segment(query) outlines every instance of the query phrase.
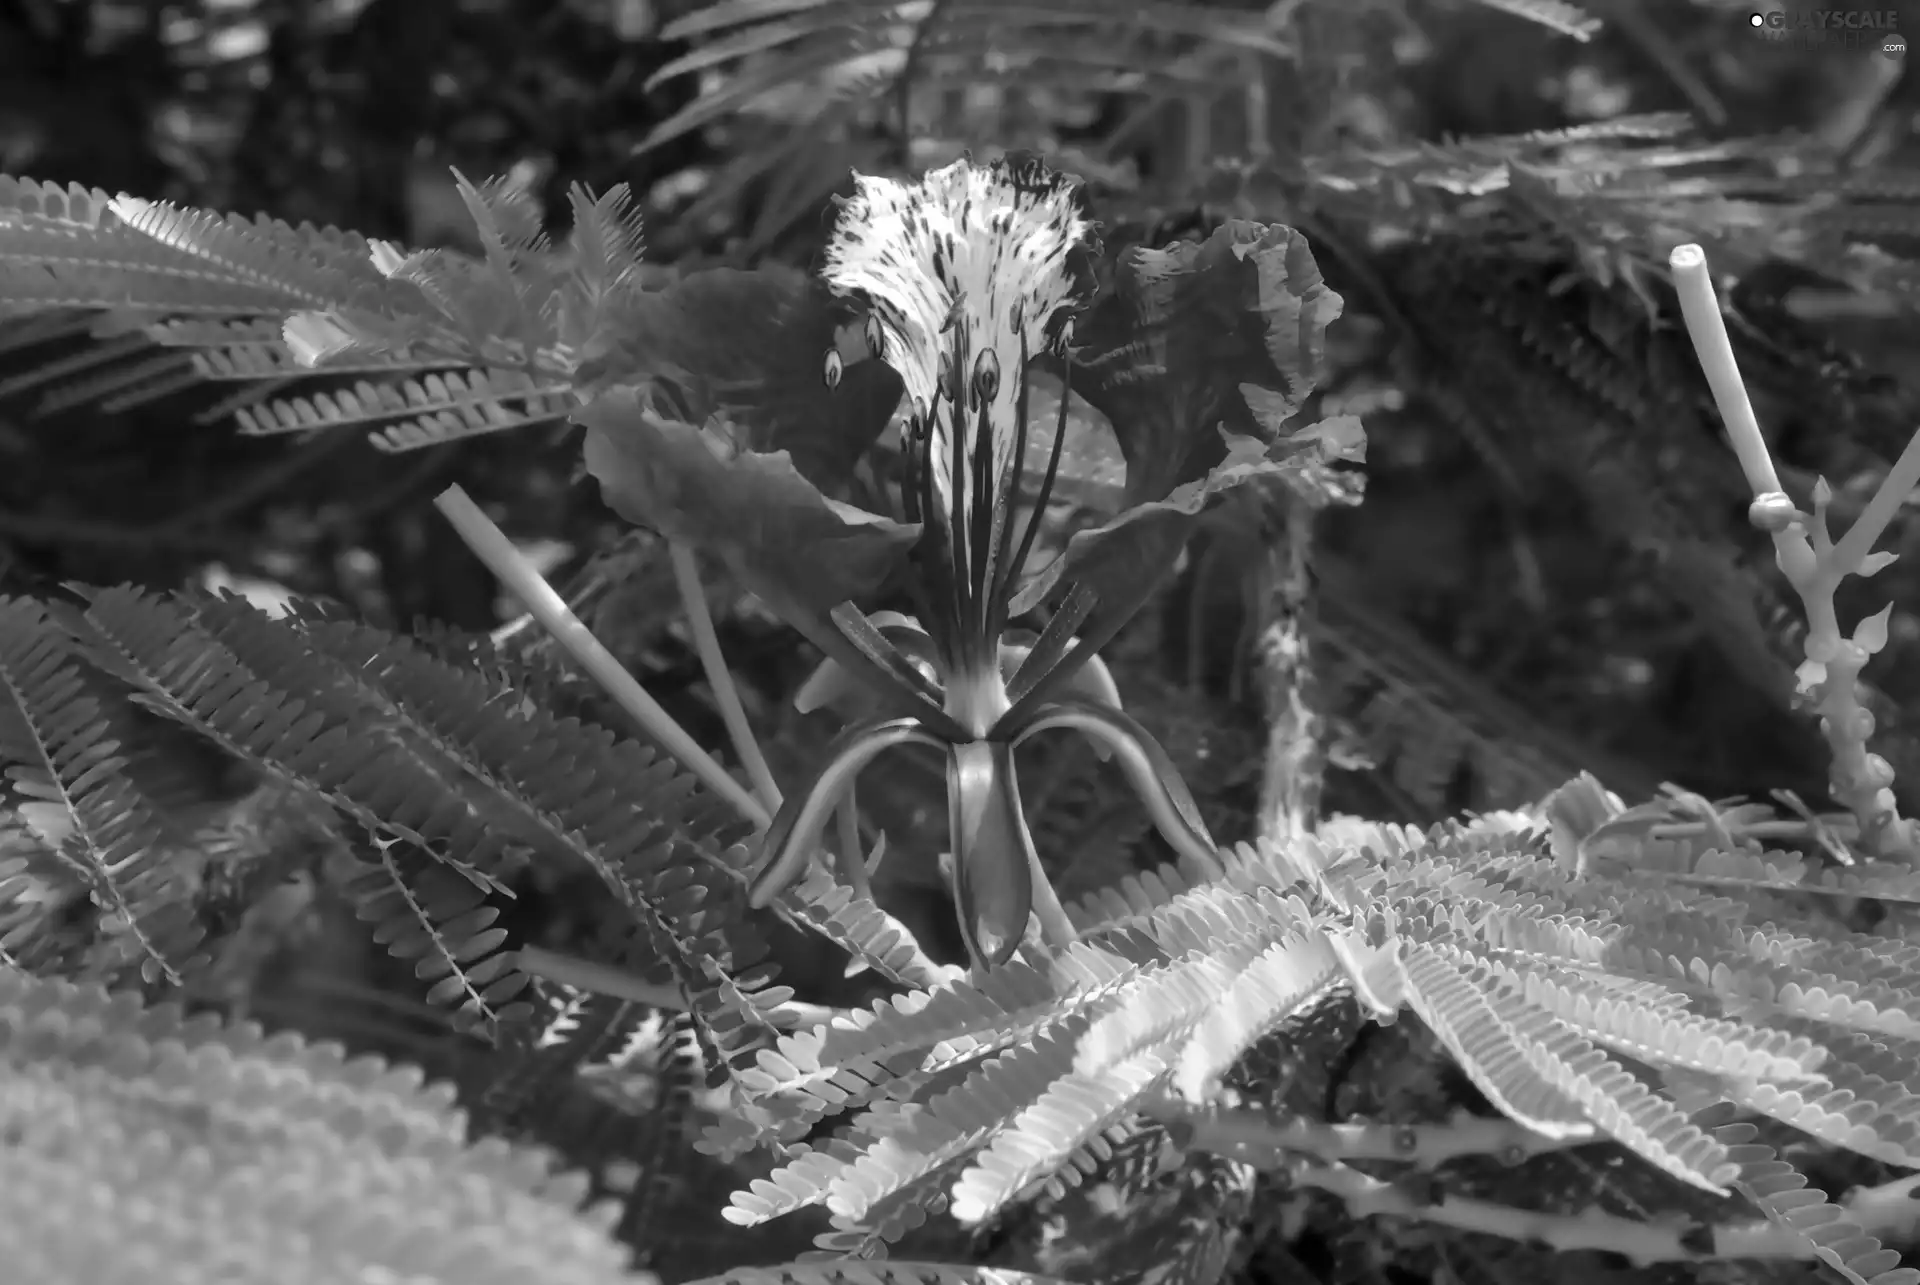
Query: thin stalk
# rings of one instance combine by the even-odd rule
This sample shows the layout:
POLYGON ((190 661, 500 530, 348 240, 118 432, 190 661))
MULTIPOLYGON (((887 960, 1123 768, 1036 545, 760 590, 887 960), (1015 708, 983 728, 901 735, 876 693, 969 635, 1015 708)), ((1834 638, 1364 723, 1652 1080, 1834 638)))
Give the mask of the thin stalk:
POLYGON ((1899 857, 1920 865, 1920 845, 1911 825, 1899 818, 1892 766, 1867 749, 1874 717, 1861 705, 1859 679, 1867 661, 1887 644, 1884 620, 1863 622, 1849 639, 1838 624, 1834 591, 1847 575, 1859 574, 1874 542, 1920 480, 1920 433, 1911 440, 1862 513, 1838 543, 1831 540, 1826 519, 1830 493, 1823 480, 1815 486, 1812 515, 1799 512, 1782 490, 1767 444, 1759 428, 1729 340, 1703 249, 1689 243, 1671 251, 1670 267, 1683 316, 1732 445, 1756 500, 1749 516, 1771 532, 1779 568, 1802 601, 1808 623, 1804 654, 1817 668, 1800 670, 1832 755, 1831 792, 1858 818, 1863 844, 1878 857, 1899 857))
POLYGON ((762 831, 771 824, 772 816, 754 795, 738 783, 644 689, 566 605, 554 589, 457 484, 436 496, 435 503, 467 544, 542 625, 636 723, 640 729, 762 831))
POLYGON ((1696 244, 1677 246, 1669 260, 1681 312, 1732 447, 1755 496, 1779 492, 1783 489, 1738 368, 1702 248, 1696 244))
MULTIPOLYGON (((679 987, 656 984, 622 970, 573 956, 536 947, 524 947, 516 952, 516 964, 525 974, 589 993, 603 995, 668 1010, 684 1012, 689 1010, 688 1001, 679 987)), ((803 1029, 823 1024, 835 1017, 835 1011, 822 1006, 791 1000, 760 1010, 774 1025, 782 1029, 803 1029)))
POLYGON ((689 626, 704 670, 735 751, 768 814, 779 812, 783 798, 750 726, 729 669, 724 658, 708 607, 695 556, 691 549, 678 542, 670 542, 669 551, 676 582, 687 613, 689 626))
POLYGON ((1857 568, 1920 483, 1920 431, 1910 440, 1855 521, 1833 547, 1833 558, 1839 566, 1857 568))
POLYGON ((836 813, 838 858, 841 871, 857 897, 870 901, 874 899, 869 877, 870 873, 859 827, 858 811, 854 786, 850 786, 840 802, 836 813))

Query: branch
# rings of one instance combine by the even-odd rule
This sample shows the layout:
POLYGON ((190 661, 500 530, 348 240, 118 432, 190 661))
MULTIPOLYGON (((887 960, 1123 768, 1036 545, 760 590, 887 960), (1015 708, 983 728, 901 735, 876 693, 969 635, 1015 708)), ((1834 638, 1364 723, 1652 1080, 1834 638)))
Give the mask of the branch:
POLYGON ((1262 1111, 1195 1105, 1169 1097, 1145 1107, 1147 1113, 1171 1126, 1185 1140, 1183 1145, 1267 1168, 1274 1167, 1285 1153, 1306 1154, 1322 1161, 1385 1160, 1408 1162, 1425 1169, 1464 1155, 1496 1155, 1511 1164, 1531 1156, 1586 1144, 1593 1138, 1553 1139, 1505 1119, 1482 1117, 1461 1111, 1448 1123, 1410 1124, 1371 1122, 1333 1124, 1302 1117, 1284 1118, 1262 1111))
POLYGON ((716 634, 694 553, 685 544, 669 544, 670 560, 687 615, 689 629, 717 705, 732 742, 765 810, 777 814, 783 799, 749 723, 716 634))
POLYGON ((1875 722, 1859 701, 1858 678, 1869 658, 1886 645, 1889 608, 1859 624, 1850 639, 1841 634, 1833 594, 1846 575, 1870 576, 1893 560, 1893 554, 1870 554, 1871 547, 1920 481, 1920 432, 1909 443, 1855 523, 1837 544, 1830 538, 1826 522, 1830 491, 1823 478, 1814 485, 1814 514, 1801 513, 1783 491, 1736 362, 1702 249, 1689 243, 1673 250, 1669 262, 1687 328, 1733 447, 1755 497, 1749 511, 1750 521, 1772 534, 1778 566, 1801 599, 1809 622, 1800 685, 1812 696, 1833 758, 1833 795, 1858 817, 1864 843, 1877 855, 1920 861, 1912 829, 1898 817, 1891 765, 1866 749, 1875 722))
POLYGON ((446 490, 434 501, 465 541, 562 646, 639 726, 645 733, 762 831, 768 827, 772 818, 757 798, 729 775, 716 760, 660 706, 598 640, 499 529, 457 485, 446 490))
POLYGON ((1568 1215, 1524 1210, 1476 1199, 1441 1195, 1435 1200, 1367 1176, 1344 1165, 1321 1166, 1298 1161, 1288 1174, 1297 1185, 1327 1192, 1342 1199, 1352 1217, 1399 1216, 1465 1231, 1542 1245, 1559 1253, 1587 1250, 1620 1254, 1639 1266, 1671 1262, 1701 1262, 1739 1258, 1813 1261, 1815 1243, 1791 1228, 1760 1221, 1702 1228, 1698 1224, 1642 1222, 1594 1210, 1568 1215))
MULTIPOLYGON (((516 963, 524 973, 581 991, 622 999, 670 1011, 691 1012, 689 1002, 679 987, 656 984, 617 968, 538 947, 521 947, 516 953, 516 963)), ((790 1000, 760 1011, 778 1028, 797 1030, 824 1025, 836 1016, 836 1011, 819 1005, 790 1000)))

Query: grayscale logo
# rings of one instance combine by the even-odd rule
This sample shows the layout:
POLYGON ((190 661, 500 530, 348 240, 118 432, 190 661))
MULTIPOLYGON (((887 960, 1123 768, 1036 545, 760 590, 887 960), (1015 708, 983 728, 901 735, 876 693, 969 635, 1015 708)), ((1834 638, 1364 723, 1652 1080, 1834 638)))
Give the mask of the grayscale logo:
POLYGON ((1746 21, 1756 34, 1769 42, 1810 48, 1847 49, 1878 53, 1894 61, 1904 57, 1907 45, 1899 30, 1899 13, 1893 10, 1784 7, 1750 10, 1746 21))

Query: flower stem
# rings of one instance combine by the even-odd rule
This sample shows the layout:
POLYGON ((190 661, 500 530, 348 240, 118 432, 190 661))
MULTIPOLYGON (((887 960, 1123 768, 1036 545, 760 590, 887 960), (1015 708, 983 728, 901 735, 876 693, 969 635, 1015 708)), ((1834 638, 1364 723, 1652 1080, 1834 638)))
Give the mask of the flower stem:
POLYGON ((865 853, 861 838, 855 785, 850 785, 841 800, 836 813, 838 837, 837 853, 842 874, 857 897, 870 901, 874 900, 865 853))
POLYGON ((1823 479, 1815 488, 1813 515, 1799 512, 1784 493, 1739 371, 1702 248, 1690 244, 1677 247, 1670 256, 1670 267, 1685 322, 1729 436, 1756 500, 1750 516, 1773 536, 1777 564, 1803 602, 1809 625, 1800 677, 1802 690, 1812 696, 1833 758, 1831 790, 1858 818, 1864 845, 1877 856, 1920 859, 1910 826, 1900 820, 1892 791, 1893 771, 1884 759, 1867 751, 1873 716, 1861 706, 1858 679, 1869 657, 1886 644, 1884 618, 1867 621, 1846 638, 1838 623, 1833 591, 1848 574, 1861 574, 1873 543, 1920 479, 1920 435, 1908 445, 1850 531, 1836 544, 1825 526, 1829 491, 1823 479))
POLYGON ((1670 255, 1670 265, 1684 321, 1732 445, 1755 497, 1783 490, 1739 370, 1701 246, 1689 244, 1677 247, 1670 255))
MULTIPOLYGON (((617 968, 531 945, 515 952, 515 962, 525 974, 581 991, 612 997, 671 1011, 689 1012, 689 1001, 679 987, 656 984, 617 968)), ((802 1029, 826 1023, 836 1015, 831 1009, 801 1001, 789 1000, 761 1011, 780 1029, 802 1029)))
POLYGON ((671 541, 669 551, 676 582, 687 613, 689 626, 706 676, 736 752, 767 812, 778 813, 783 798, 753 733, 720 646, 708 607, 694 552, 683 544, 671 541))
POLYGON ((436 496, 435 503, 467 544, 540 623, 634 721, 641 730, 762 831, 771 824, 771 816, 756 797, 730 776, 644 689, 566 605, 555 590, 457 484, 436 496))

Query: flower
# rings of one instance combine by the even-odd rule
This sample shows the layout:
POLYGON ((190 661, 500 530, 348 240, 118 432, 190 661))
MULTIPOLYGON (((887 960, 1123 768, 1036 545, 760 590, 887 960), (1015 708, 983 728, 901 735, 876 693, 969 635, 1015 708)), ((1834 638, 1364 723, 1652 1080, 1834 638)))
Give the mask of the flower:
MULTIPOLYGON (((858 774, 884 750, 907 743, 935 747, 946 754, 952 889, 964 941, 976 966, 994 967, 1012 958, 1036 910, 1049 938, 1070 940, 1073 932, 1038 860, 1019 798, 1014 752, 1026 739, 1049 728, 1072 727, 1117 761, 1163 835, 1183 857, 1217 870, 1216 850, 1172 762, 1147 731, 1120 710, 1110 676, 1073 637, 1098 595, 1071 589, 1041 636, 1028 642, 1009 637, 1009 608, 1044 513, 1064 434, 1065 396, 1052 457, 1025 527, 1016 537, 1013 507, 1029 429, 1027 371, 1044 354, 1061 360, 1071 377, 1073 320, 1090 299, 1094 234, 1082 210, 1077 182, 1029 158, 1015 157, 978 167, 966 159, 929 173, 916 185, 863 175, 840 210, 821 275, 833 292, 865 309, 864 347, 900 376, 905 420, 904 517, 920 526, 914 583, 922 619, 867 617, 846 603, 833 616, 847 638, 874 664, 855 673, 831 658, 801 694, 807 704, 848 696, 853 683, 884 683, 887 714, 856 722, 835 742, 811 784, 788 800, 768 833, 749 899, 762 907, 800 873, 858 774)), ((825 355, 825 380, 838 384, 846 358, 838 347, 825 355)))

